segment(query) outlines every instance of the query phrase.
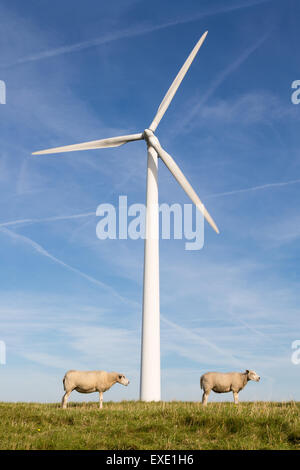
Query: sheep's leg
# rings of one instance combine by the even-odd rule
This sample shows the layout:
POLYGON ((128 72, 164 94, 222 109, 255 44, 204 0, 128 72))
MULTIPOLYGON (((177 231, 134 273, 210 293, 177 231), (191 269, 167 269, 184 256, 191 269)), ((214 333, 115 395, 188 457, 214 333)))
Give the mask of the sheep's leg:
POLYGON ((210 391, 205 391, 203 392, 202 401, 202 405, 205 406, 207 405, 208 398, 210 391))
POLYGON ((99 408, 102 409, 103 405, 103 392, 99 392, 99 408))
POLYGON ((67 401, 72 391, 69 391, 65 393, 62 399, 62 408, 66 409, 67 407, 67 401))
POLYGON ((234 402, 236 405, 239 403, 238 396, 238 392, 233 392, 234 402))

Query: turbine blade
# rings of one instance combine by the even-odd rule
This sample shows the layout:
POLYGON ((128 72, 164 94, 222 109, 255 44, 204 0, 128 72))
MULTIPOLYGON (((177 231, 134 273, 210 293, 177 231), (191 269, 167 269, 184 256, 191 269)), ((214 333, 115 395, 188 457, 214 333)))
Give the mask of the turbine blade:
POLYGON ((173 82, 162 101, 158 109, 154 119, 149 128, 150 130, 155 131, 162 118, 170 104, 176 92, 188 70, 197 53, 204 41, 207 35, 208 31, 206 31, 201 37, 193 49, 180 70, 173 82))
POLYGON ((169 170, 183 189, 203 215, 207 221, 216 232, 219 233, 219 229, 198 196, 174 160, 161 146, 157 138, 155 137, 150 137, 149 141, 150 145, 154 148, 169 170))
POLYGON ((73 151, 93 149, 115 147, 120 146, 124 144, 132 141, 139 140, 143 139, 143 133, 138 133, 140 134, 135 134, 115 137, 111 138, 98 140, 71 145, 53 148, 50 149, 33 152, 33 155, 48 154, 67 152, 73 151))

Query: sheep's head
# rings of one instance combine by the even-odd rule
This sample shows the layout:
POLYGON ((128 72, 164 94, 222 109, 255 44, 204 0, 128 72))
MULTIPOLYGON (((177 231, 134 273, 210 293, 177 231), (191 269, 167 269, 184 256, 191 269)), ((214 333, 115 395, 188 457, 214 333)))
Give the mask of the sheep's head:
POLYGON ((260 378, 256 372, 252 370, 246 370, 247 378, 249 380, 251 380, 259 382, 260 378))
POLYGON ((128 379, 126 378, 124 374, 117 374, 117 382, 125 386, 126 386, 130 383, 128 379))

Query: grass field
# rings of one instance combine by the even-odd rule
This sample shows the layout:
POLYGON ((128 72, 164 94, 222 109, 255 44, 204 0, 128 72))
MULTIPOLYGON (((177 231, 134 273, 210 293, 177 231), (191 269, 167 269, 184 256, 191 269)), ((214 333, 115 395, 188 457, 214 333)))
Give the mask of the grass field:
POLYGON ((128 401, 119 403, 105 402, 101 412, 97 403, 70 403, 67 410, 61 410, 58 404, 16 403, 0 403, 0 449, 99 449, 120 450, 143 449, 160 450, 233 449, 300 449, 300 402, 289 402, 285 403, 269 402, 241 403, 237 406, 231 403, 212 403, 203 409, 199 403, 189 402, 170 402, 148 403, 128 401))

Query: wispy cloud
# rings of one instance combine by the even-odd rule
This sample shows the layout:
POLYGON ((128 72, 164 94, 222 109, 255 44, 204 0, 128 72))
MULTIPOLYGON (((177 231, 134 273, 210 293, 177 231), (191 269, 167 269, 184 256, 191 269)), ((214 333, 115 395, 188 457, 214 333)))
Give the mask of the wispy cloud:
POLYGON ((249 56, 257 50, 264 42, 269 36, 274 26, 270 26, 269 30, 265 33, 242 53, 242 54, 226 67, 213 82, 205 94, 201 98, 196 100, 193 97, 193 102, 196 102, 196 105, 192 107, 188 113, 186 113, 185 118, 180 120, 180 127, 182 128, 186 127, 199 111, 206 102, 215 92, 225 80, 245 62, 249 56))
POLYGON ((272 125, 272 121, 280 121, 290 119, 297 120, 299 116, 296 110, 287 103, 281 100, 277 95, 265 90, 253 91, 236 96, 235 98, 214 100, 210 103, 203 106, 199 110, 198 116, 204 121, 209 123, 213 122, 215 124, 217 120, 221 123, 243 124, 247 126, 260 123, 272 125))
POLYGON ((159 24, 146 24, 133 26, 127 29, 107 33, 103 36, 88 40, 79 42, 72 44, 51 49, 24 57, 4 66, 5 68, 58 56, 74 52, 78 52, 93 47, 104 45, 118 40, 140 36, 170 27, 182 24, 193 22, 205 17, 235 11, 270 2, 272 0, 254 0, 246 2, 219 7, 210 8, 196 14, 178 18, 159 24))
POLYGON ((135 302, 120 295, 117 291, 107 284, 94 278, 83 272, 71 266, 57 258, 51 254, 40 245, 28 237, 16 233, 4 227, 1 227, 0 232, 1 232, 7 235, 11 238, 16 240, 26 245, 28 245, 32 248, 38 253, 50 259, 54 262, 75 273, 79 275, 84 278, 90 282, 99 286, 107 291, 116 298, 120 301, 127 304, 131 304, 135 306, 139 305, 135 302))
MULTIPOLYGON (((22 355, 24 358, 32 362, 34 362, 42 365, 48 367, 56 368, 66 370, 66 369, 69 364, 68 363, 69 358, 56 356, 56 355, 49 354, 35 351, 36 352, 24 352, 22 355)), ((79 367, 81 368, 79 364, 77 362, 77 368, 79 367)))
MULTIPOLYGON (((165 316, 161 315, 161 319, 163 323, 179 332, 181 336, 188 338, 189 340, 196 341, 201 344, 208 347, 218 353, 221 357, 225 357, 229 358, 232 363, 239 367, 243 367, 242 363, 229 351, 219 347, 211 341, 206 338, 199 335, 189 328, 183 327, 179 325, 172 321, 168 320, 165 316)), ((203 357, 199 358, 199 360, 203 364, 203 357)), ((197 361, 197 357, 193 356, 193 360, 197 361)))
POLYGON ((244 321, 239 317, 236 315, 232 313, 231 315, 234 320, 242 325, 247 329, 250 331, 254 332, 257 335, 269 340, 271 339, 271 337, 263 333, 256 328, 250 325, 244 321))

